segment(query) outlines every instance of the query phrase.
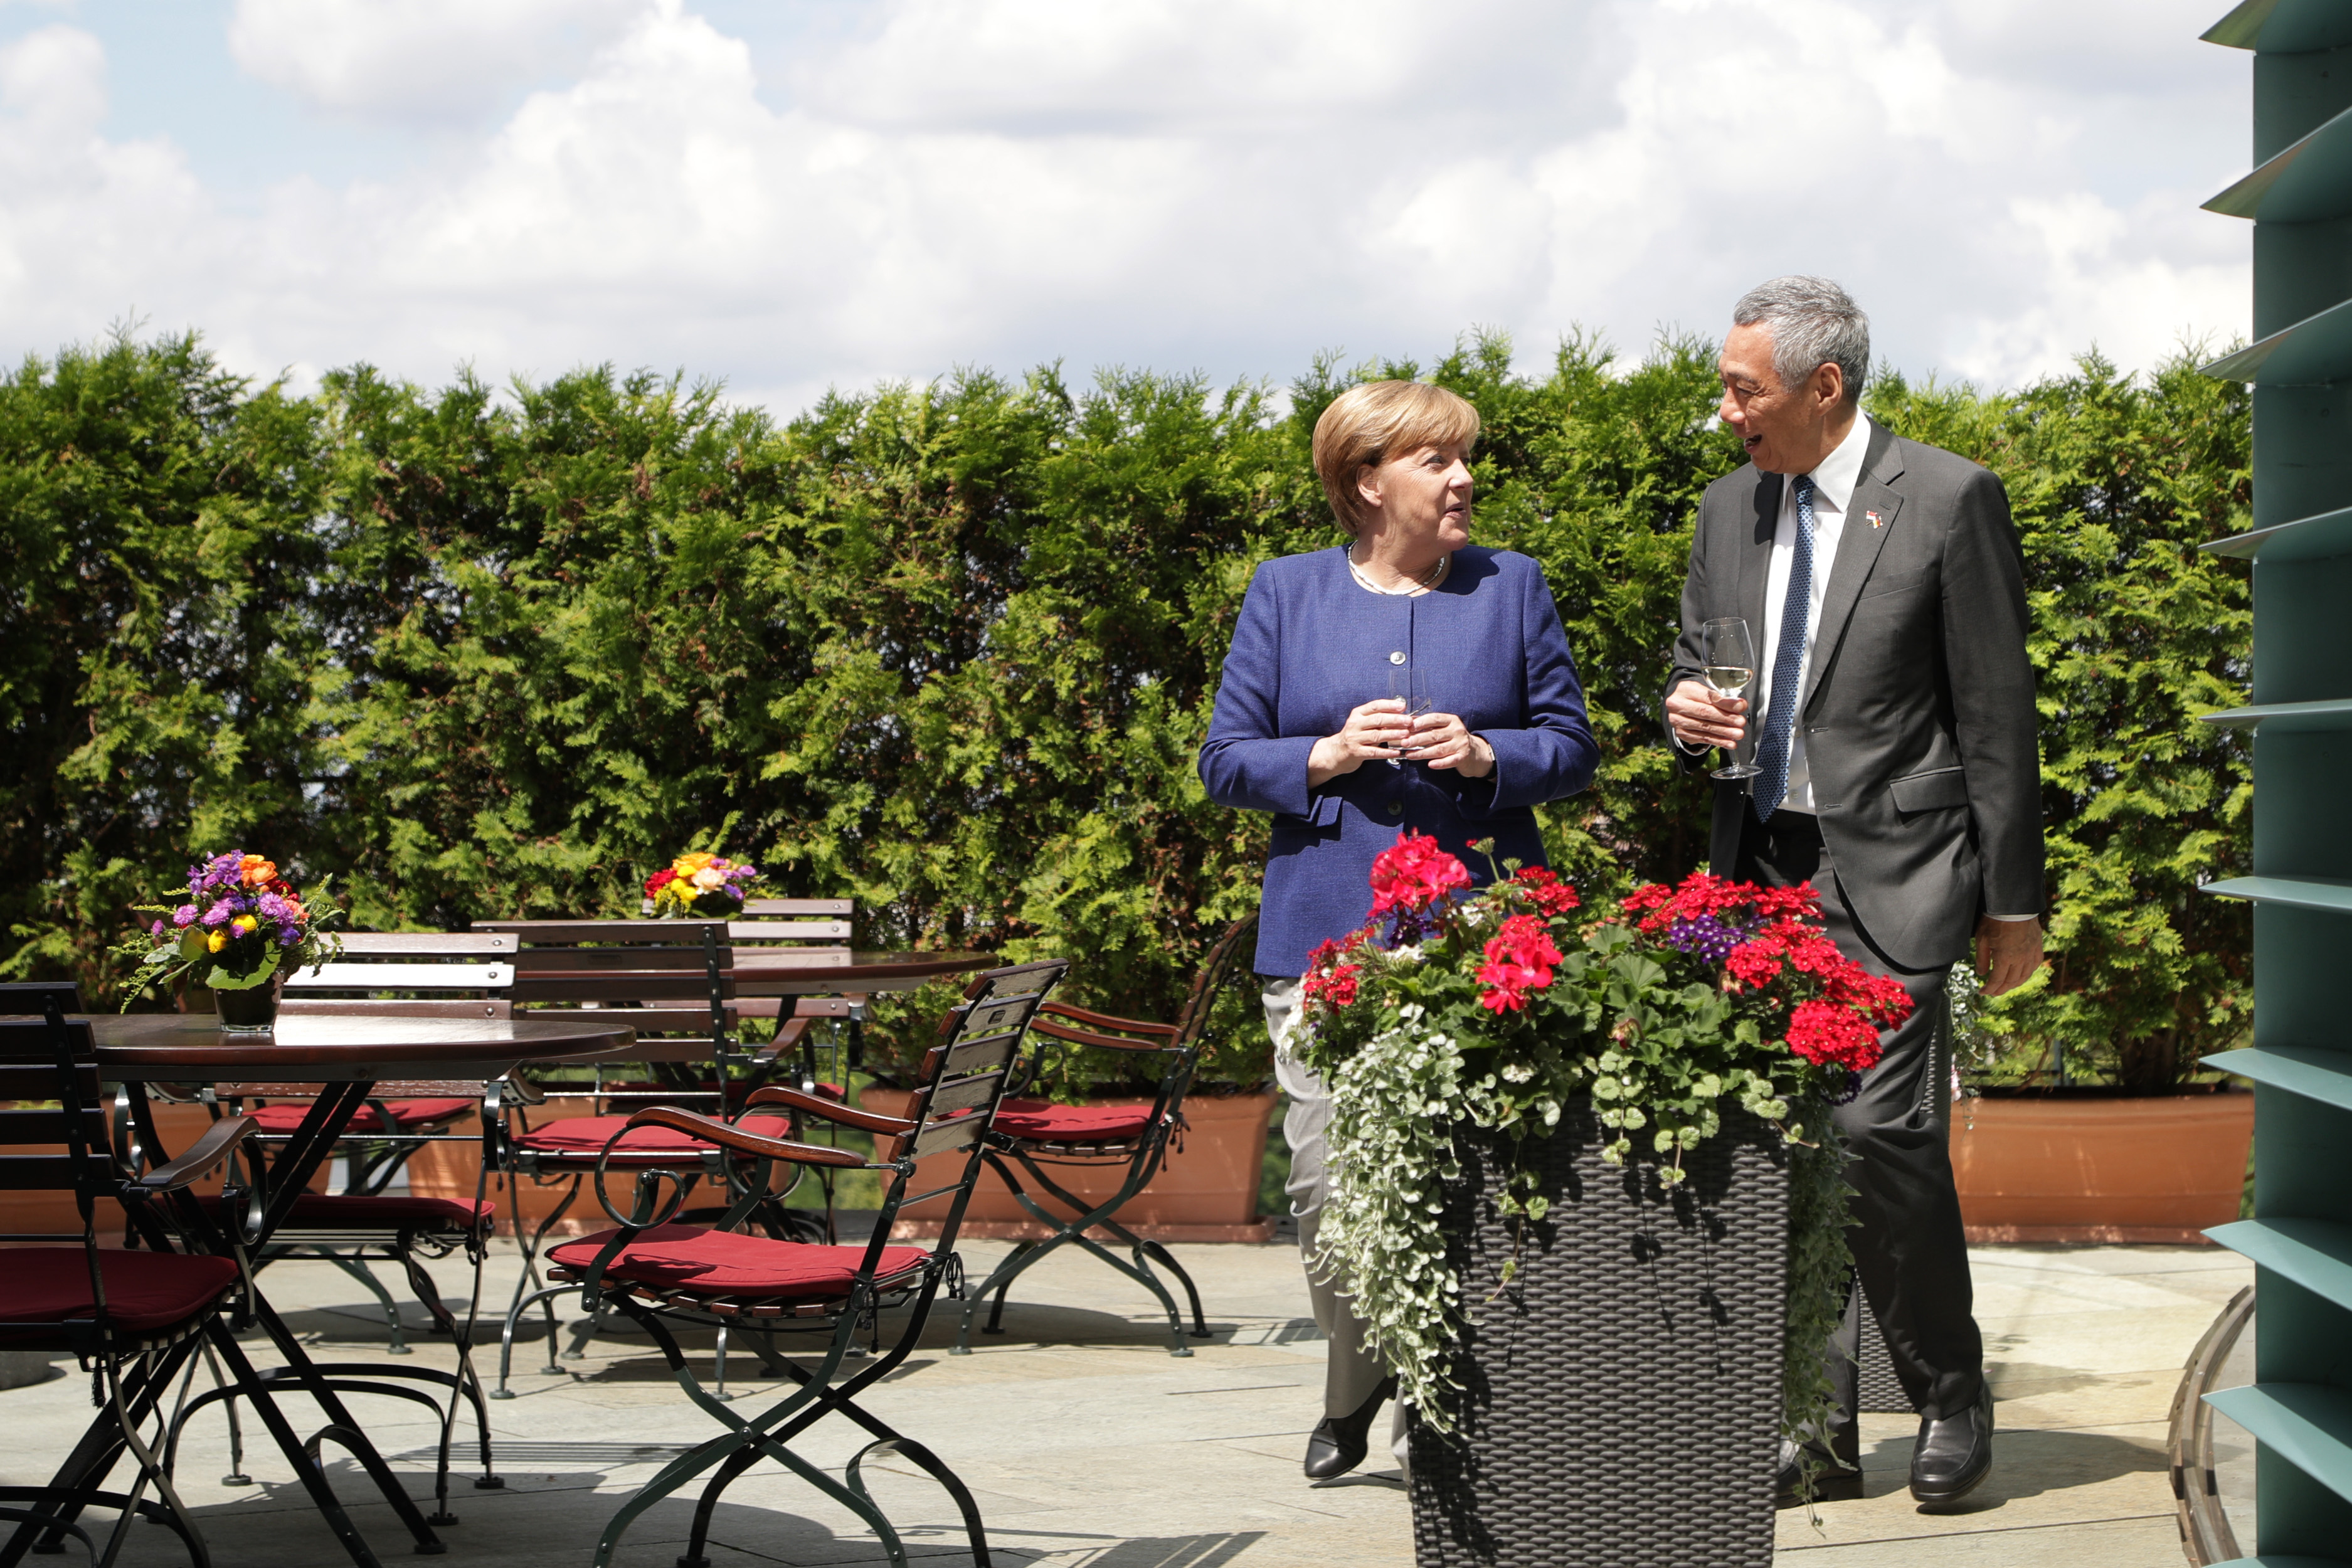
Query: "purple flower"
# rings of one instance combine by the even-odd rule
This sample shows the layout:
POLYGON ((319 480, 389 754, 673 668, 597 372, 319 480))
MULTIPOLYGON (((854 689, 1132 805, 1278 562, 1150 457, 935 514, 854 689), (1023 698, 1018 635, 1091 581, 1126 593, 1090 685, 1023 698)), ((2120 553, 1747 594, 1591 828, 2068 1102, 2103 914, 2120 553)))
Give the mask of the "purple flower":
POLYGON ((256 907, 258 913, 267 920, 284 921, 289 918, 283 898, 276 893, 265 892, 257 901, 256 907))
POLYGON ((215 902, 200 916, 203 925, 216 927, 226 923, 237 912, 227 899, 224 899, 215 902))
POLYGON ((196 921, 199 912, 193 903, 181 906, 173 913, 172 921, 174 926, 184 929, 196 921))
POLYGON ((299 928, 292 924, 280 926, 278 935, 278 945, 284 948, 289 948, 299 943, 300 940, 299 928))
POLYGON ((1732 950, 1752 934, 1750 926, 1734 925, 1712 914, 1671 922, 1661 935, 1664 944, 1697 956, 1709 964, 1722 964, 1732 950))
POLYGON ((151 928, 151 935, 158 937, 162 936, 166 929, 164 921, 159 919, 153 921, 151 928))

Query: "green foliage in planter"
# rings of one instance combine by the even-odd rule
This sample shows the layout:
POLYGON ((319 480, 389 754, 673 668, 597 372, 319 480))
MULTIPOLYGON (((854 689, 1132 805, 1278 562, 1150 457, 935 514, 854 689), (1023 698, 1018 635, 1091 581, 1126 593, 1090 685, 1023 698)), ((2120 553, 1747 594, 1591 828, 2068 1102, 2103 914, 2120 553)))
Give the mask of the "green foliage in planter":
MULTIPOLYGON (((1425 373, 1481 406, 1477 537, 1542 561, 1578 650, 1604 757, 1596 788, 1542 814, 1556 863, 1596 897, 1683 874, 1704 854, 1705 784, 1671 764, 1654 717, 1697 494, 1741 457, 1712 419, 1712 346, 1674 339, 1631 365, 1582 338, 1521 374, 1501 339, 1477 338, 1432 364, 1313 365, 1283 407, 1258 388, 1127 373, 1076 389, 1053 370, 1016 380, 980 374, 829 398, 784 425, 682 381, 590 370, 500 391, 468 376, 429 391, 352 367, 307 398, 239 383, 188 338, 111 341, 27 363, 0 387, 0 721, 16 769, 0 781, 0 969, 114 989, 127 904, 206 850, 266 843, 302 884, 332 874, 358 928, 460 926, 478 917, 635 913, 641 879, 687 844, 755 859, 782 892, 858 899, 861 942, 1073 955, 1072 1000, 1133 1016, 1172 1017, 1209 944, 1255 901, 1265 820, 1209 806, 1191 767, 1241 595, 1257 561, 1336 540, 1306 456, 1314 416, 1356 375, 1425 373)), ((1987 461, 2017 498, 2035 597, 2056 914, 2053 976, 2000 1011, 2023 1040, 2065 1039, 2145 1078, 2230 1037, 2246 1017, 2243 912, 2192 892, 2199 869, 2246 859, 2245 750, 2189 717, 2240 700, 2246 650, 2244 568, 2192 552, 2244 507, 2248 425, 2243 391, 2196 378, 2182 360, 2135 382, 2100 365, 2000 396, 1881 379, 1871 406, 1894 427, 1987 461)), ((917 1047, 938 1016, 930 996, 877 1004, 877 1051, 917 1047)), ((1265 1044, 1241 1024, 1216 1078, 1263 1077, 1265 1044)))

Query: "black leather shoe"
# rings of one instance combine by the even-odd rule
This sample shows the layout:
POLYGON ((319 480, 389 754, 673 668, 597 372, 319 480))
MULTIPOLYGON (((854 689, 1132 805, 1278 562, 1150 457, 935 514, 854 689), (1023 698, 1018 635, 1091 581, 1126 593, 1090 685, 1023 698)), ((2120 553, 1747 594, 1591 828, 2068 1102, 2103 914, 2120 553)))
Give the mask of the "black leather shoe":
POLYGON ((1361 1407, 1347 1416, 1325 1416, 1312 1432, 1303 1467, 1306 1476, 1312 1480, 1326 1480, 1343 1475, 1361 1464, 1367 1456, 1369 1429, 1381 1406, 1394 1394, 1396 1384, 1392 1377, 1384 1380, 1361 1407))
POLYGON ((1853 1445, 1836 1445, 1827 1453, 1816 1445, 1801 1445, 1785 1438, 1781 1444, 1780 1466, 1776 1486, 1776 1508, 1785 1509, 1801 1506, 1807 1500, 1803 1487, 1803 1469, 1809 1459, 1813 1467, 1811 1501, 1858 1500, 1864 1495, 1864 1477, 1853 1454, 1838 1452, 1853 1445))
POLYGON ((1933 1420, 1923 1418, 1910 1469, 1910 1489, 1916 1501, 1927 1505, 1945 1505, 1959 1500, 1982 1482, 1992 1466, 1991 1441, 1994 1426, 1992 1398, 1988 1384, 1974 1405, 1953 1416, 1933 1420))

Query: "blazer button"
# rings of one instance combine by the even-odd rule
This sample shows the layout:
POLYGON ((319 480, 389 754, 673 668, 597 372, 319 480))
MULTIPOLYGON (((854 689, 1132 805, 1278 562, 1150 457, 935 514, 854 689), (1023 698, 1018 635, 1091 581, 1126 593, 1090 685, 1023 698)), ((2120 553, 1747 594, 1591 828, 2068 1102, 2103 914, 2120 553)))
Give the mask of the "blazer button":
POLYGON ((1387 813, 1392 816, 1402 816, 1403 809, 1403 803, 1400 800, 1391 800, 1387 806, 1387 813))
POLYGON ((1401 666, 1406 662, 1407 657, 1403 650, 1393 650, 1389 657, 1389 662, 1392 665, 1401 666))

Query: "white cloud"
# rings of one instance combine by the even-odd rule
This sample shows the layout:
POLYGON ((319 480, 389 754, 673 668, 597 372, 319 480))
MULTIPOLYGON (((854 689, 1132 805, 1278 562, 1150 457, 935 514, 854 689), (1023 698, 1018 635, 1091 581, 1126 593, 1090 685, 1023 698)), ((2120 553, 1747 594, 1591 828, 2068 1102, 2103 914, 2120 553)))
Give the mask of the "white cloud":
POLYGON ((231 55, 247 72, 317 107, 361 117, 426 121, 477 113, 515 88, 535 84, 551 72, 576 68, 593 48, 627 26, 639 0, 238 0, 227 30, 231 55))
POLYGON ((0 347, 40 353, 139 306, 162 325, 199 324, 236 363, 263 373, 366 359, 431 382, 463 359, 493 376, 604 360, 717 374, 789 412, 828 384, 1054 360, 1287 377, 1318 347, 1424 356, 1474 323, 1511 328, 1533 358, 1574 322, 1638 351, 1663 323, 1712 331, 1742 288, 1780 270, 1841 276, 1873 310, 1882 352, 1907 369, 2005 382, 2063 367, 2094 340, 2126 365, 2152 363, 2186 331, 2242 331, 2247 317, 2246 229, 2192 208, 2241 169, 2247 111, 2241 62, 2195 40, 2211 0, 2085 0, 2072 8, 1980 0, 882 0, 851 37, 802 39, 779 65, 672 0, 239 1, 230 39, 244 68, 324 111, 428 127, 431 153, 397 179, 286 179, 237 211, 216 202, 170 142, 107 141, 98 40, 53 25, 0 52, 0 347), (495 101, 497 119, 470 133, 449 130, 495 101))

